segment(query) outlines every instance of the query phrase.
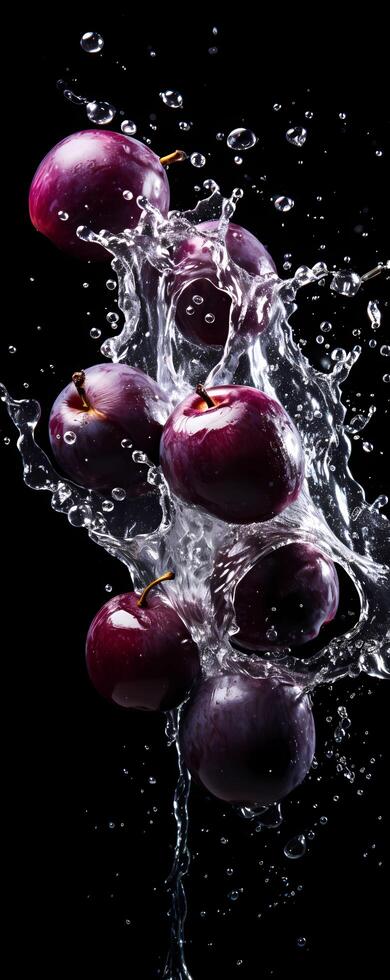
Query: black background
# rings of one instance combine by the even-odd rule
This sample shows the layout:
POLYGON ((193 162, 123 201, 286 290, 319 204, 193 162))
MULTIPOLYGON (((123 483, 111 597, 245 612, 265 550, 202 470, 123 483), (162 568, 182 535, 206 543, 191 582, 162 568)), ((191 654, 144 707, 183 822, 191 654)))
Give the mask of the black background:
MULTIPOLYGON (((388 134, 385 117, 385 81, 379 38, 363 30, 358 37, 319 25, 309 41, 299 40, 282 21, 256 32, 238 16, 227 23, 195 15, 189 29, 172 13, 158 22, 113 12, 109 22, 61 11, 50 24, 25 23, 23 32, 13 30, 9 86, 22 91, 8 125, 7 172, 13 190, 7 290, 12 282, 10 310, 1 330, 1 377, 15 397, 37 397, 44 411, 38 440, 46 448, 46 423, 51 404, 76 365, 99 361, 99 341, 90 339, 89 330, 96 325, 108 336, 105 312, 115 308, 105 285, 110 266, 84 267, 59 253, 30 227, 26 204, 30 180, 42 156, 60 138, 87 125, 84 109, 66 103, 55 82, 62 77, 77 93, 110 101, 138 124, 137 137, 147 137, 160 155, 179 146, 207 154, 207 165, 199 171, 188 164, 171 169, 172 207, 192 207, 203 193, 193 188, 214 177, 225 193, 240 185, 246 192, 236 217, 268 245, 282 276, 284 255, 291 252, 292 267, 324 259, 331 265, 349 264, 361 274, 388 256, 388 134), (261 139, 237 167, 232 152, 214 136, 240 125, 249 125, 261 139), (92 26, 105 36, 104 54, 94 57, 79 51, 79 37, 92 26), (301 150, 286 143, 285 130, 296 123, 308 127, 308 141, 301 150), (179 112, 164 107, 157 93, 168 87, 181 91, 185 107, 179 112), (281 194, 292 196, 296 207, 285 216, 275 210, 270 197, 281 194), (179 118, 194 121, 188 134, 178 130, 179 118)), ((4 681, 7 844, 12 869, 4 892, 15 932, 14 953, 56 976, 66 955, 91 965, 109 956, 110 976, 158 977, 168 944, 167 900, 163 882, 170 865, 173 839, 172 796, 175 779, 174 749, 165 748, 162 719, 120 713, 102 702, 88 684, 83 659, 84 638, 91 618, 106 599, 105 583, 116 593, 128 588, 126 570, 50 510, 48 497, 24 487, 12 426, 2 411, 0 418, 0 452, 3 525, 10 542, 3 554, 3 647, 4 681)), ((191 844, 194 855, 188 883, 187 957, 194 977, 318 976, 328 969, 335 978, 366 963, 374 970, 384 953, 383 822, 388 756, 387 685, 368 679, 321 692, 316 699, 319 767, 286 809, 281 830, 257 833, 239 817, 193 790, 191 844), (325 742, 337 724, 337 704, 347 704, 353 727, 341 749, 357 769, 353 785, 335 770, 335 760, 324 760, 325 742), (305 857, 292 863, 282 856, 287 839, 309 828, 316 832, 305 857), (235 903, 226 897, 233 888, 244 889, 235 903)), ((388 445, 387 388, 381 379, 389 362, 378 353, 389 328, 371 332, 365 308, 369 299, 379 299, 384 313, 389 291, 385 277, 366 286, 355 300, 344 301, 317 287, 302 294, 294 328, 316 365, 325 352, 315 341, 322 319, 332 321, 331 348, 361 343, 364 351, 345 388, 345 401, 364 410, 374 401, 378 411, 353 449, 352 467, 371 499, 386 491, 385 454, 388 445), (374 444, 371 454, 363 451, 363 439, 374 444)))

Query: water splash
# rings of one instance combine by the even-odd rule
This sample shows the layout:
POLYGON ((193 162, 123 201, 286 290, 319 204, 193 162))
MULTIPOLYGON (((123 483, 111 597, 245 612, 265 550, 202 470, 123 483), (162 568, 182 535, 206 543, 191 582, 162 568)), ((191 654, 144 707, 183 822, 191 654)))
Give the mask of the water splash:
MULTIPOLYGON (((366 426, 366 418, 355 416, 346 426, 340 388, 361 353, 358 347, 336 359, 328 373, 316 371, 295 344, 290 323, 298 290, 328 275, 326 265, 301 266, 292 278, 282 281, 274 274, 256 278, 234 265, 225 248, 226 229, 242 193, 238 188, 227 201, 216 190, 192 212, 171 212, 166 220, 144 197, 137 200, 141 211, 139 226, 115 236, 108 231, 94 232, 84 227, 78 229, 79 237, 102 245, 112 253, 112 267, 118 281, 118 306, 125 320, 122 332, 105 340, 100 351, 114 362, 127 361, 155 378, 164 389, 173 408, 201 381, 207 385, 234 383, 254 385, 282 403, 299 429, 306 457, 306 480, 299 499, 279 516, 262 524, 238 527, 220 522, 172 496, 161 472, 124 439, 123 451, 132 453, 146 467, 150 493, 142 499, 130 501, 117 492, 109 501, 60 477, 34 438, 41 408, 35 400, 15 400, 1 387, 1 396, 19 433, 18 442, 26 485, 50 492, 52 509, 65 514, 72 526, 85 528, 92 540, 126 565, 137 590, 171 566, 176 570, 175 582, 165 586, 169 599, 187 624, 199 648, 205 674, 231 669, 255 676, 263 675, 280 663, 292 671, 305 691, 345 675, 355 676, 363 671, 377 677, 390 676, 390 627, 388 598, 390 582, 390 524, 381 512, 382 500, 367 503, 364 490, 353 478, 349 468, 351 444, 348 436, 366 426), (269 651, 261 656, 242 654, 233 647, 235 628, 233 605, 236 584, 264 553, 298 539, 314 543, 345 569, 355 585, 360 601, 360 615, 353 627, 307 660, 295 658, 290 650, 269 651), (214 258, 220 287, 231 297, 230 330, 224 350, 194 346, 175 329, 176 295, 170 286, 174 269, 173 247, 191 234, 195 223, 217 218, 217 231, 203 233, 214 258), (255 308, 260 332, 256 337, 245 332, 247 307, 255 308), (222 617, 215 616, 215 606, 222 608, 222 617)), ((174 862, 168 882, 172 901, 171 948, 164 976, 190 980, 184 957, 184 926, 186 907, 183 880, 190 859, 187 846, 189 777, 183 766, 178 739, 180 711, 170 717, 169 730, 177 745, 179 772, 174 804, 177 838, 174 862)), ((281 817, 256 808, 244 816, 259 819, 259 827, 281 817)), ((373 330, 380 325, 380 310, 373 301, 367 307, 373 330)))

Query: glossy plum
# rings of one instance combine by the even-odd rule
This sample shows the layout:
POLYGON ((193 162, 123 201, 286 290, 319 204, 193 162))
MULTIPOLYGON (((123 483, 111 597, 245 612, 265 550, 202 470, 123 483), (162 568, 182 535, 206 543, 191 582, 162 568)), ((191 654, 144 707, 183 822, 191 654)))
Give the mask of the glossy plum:
POLYGON ((155 381, 140 370, 121 363, 101 363, 75 375, 76 383, 72 381, 58 396, 52 408, 49 423, 49 437, 54 456, 61 468, 74 482, 90 489, 103 491, 115 487, 122 487, 133 497, 150 489, 146 481, 146 466, 133 461, 132 452, 140 449, 153 463, 158 463, 161 432, 168 411, 166 397, 155 381))
POLYGON ((86 643, 86 660, 89 676, 96 690, 109 701, 124 708, 135 708, 148 711, 169 710, 179 705, 188 694, 200 670, 198 650, 183 622, 175 611, 158 592, 149 593, 143 604, 139 606, 140 594, 132 592, 112 598, 100 609, 90 626, 86 643))
MULTIPOLYGON (((222 287, 211 245, 207 235, 215 234, 218 228, 218 221, 201 222, 194 230, 194 234, 177 247, 174 256, 177 269, 169 284, 169 293, 177 300, 176 311, 176 324, 183 336, 194 343, 203 346, 223 346, 226 342, 229 330, 229 319, 233 300, 228 290, 222 287)), ((225 241, 227 253, 236 265, 252 276, 267 276, 276 274, 274 262, 264 246, 248 230, 229 222, 225 241)), ((240 329, 254 333, 260 333, 268 323, 272 290, 272 283, 265 283, 257 290, 245 313, 240 329)), ((237 330, 241 307, 237 304, 232 310, 232 322, 237 330)))
POLYGON ((188 503, 197 505, 219 518, 230 523, 245 524, 269 520, 294 501, 299 494, 304 474, 304 455, 299 435, 293 423, 281 405, 257 389, 243 386, 222 386, 209 389, 204 395, 197 392, 190 395, 176 408, 165 424, 161 441, 160 453, 162 468, 170 487, 176 495, 188 503))
POLYGON ((100 246, 82 241, 75 232, 80 225, 86 225, 95 232, 105 229, 115 233, 137 226, 141 212, 137 202, 138 195, 144 196, 166 216, 169 205, 169 185, 165 170, 156 154, 143 143, 119 133, 107 130, 87 130, 70 135, 53 147, 41 162, 32 181, 29 197, 30 218, 35 228, 47 237, 58 247, 81 259, 101 261, 110 258, 109 253, 100 246))
POLYGON ((239 645, 252 650, 262 650, 283 647, 298 647, 317 637, 322 626, 335 617, 339 600, 339 586, 336 568, 332 560, 325 556, 317 547, 305 542, 294 542, 269 553, 257 561, 250 571, 238 582, 235 592, 234 603, 236 621, 239 631, 233 637, 239 645))
POLYGON ((210 677, 198 684, 184 710, 180 739, 185 763, 194 778, 208 792, 226 802, 244 805, 257 804, 267 805, 282 799, 303 781, 311 765, 315 747, 315 734, 314 721, 309 700, 287 672, 279 670, 267 676, 258 678, 232 673, 210 677))

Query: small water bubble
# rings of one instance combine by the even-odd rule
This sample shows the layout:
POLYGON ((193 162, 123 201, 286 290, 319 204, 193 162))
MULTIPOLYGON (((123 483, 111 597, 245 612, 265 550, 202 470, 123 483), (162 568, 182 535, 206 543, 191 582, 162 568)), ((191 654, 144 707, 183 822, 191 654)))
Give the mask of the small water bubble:
POLYGON ((373 451, 374 447, 372 443, 365 441, 364 441, 362 445, 364 451, 368 453, 370 453, 373 451))
POLYGON ((195 313, 194 309, 190 304, 186 309, 185 313, 189 316, 193 315, 195 313))
POLYGON ((228 893, 228 899, 233 902, 237 901, 240 896, 240 890, 236 889, 235 889, 228 893))
POLYGON ((111 291, 115 290, 117 284, 116 283, 114 280, 108 279, 106 282, 106 288, 111 291))
POLYGON ((124 500, 126 496, 126 492, 123 488, 119 487, 115 487, 111 492, 112 497, 116 501, 122 501, 124 500))
POLYGON ((330 285, 330 289, 339 295, 352 296, 356 295, 361 285, 361 278, 355 273, 349 270, 343 269, 334 273, 330 285))
POLYGON ((298 147, 302 147, 306 141, 307 135, 307 130, 303 127, 293 127, 288 129, 286 133, 286 138, 288 142, 298 147))
POLYGON ((252 130, 245 128, 238 128, 231 131, 228 136, 226 141, 229 148, 235 150, 244 151, 254 146, 257 142, 257 138, 255 134, 252 130))
POLYGON ((124 190, 122 194, 123 198, 128 201, 132 200, 133 198, 133 193, 129 190, 124 190))
POLYGON ((106 319, 108 323, 113 324, 117 324, 119 320, 119 315, 114 312, 110 312, 106 315, 106 319))
POLYGON ((114 504, 111 500, 105 499, 102 503, 102 510, 105 512, 111 512, 114 508, 114 504))
POLYGON ((321 345, 322 344, 324 343, 324 337, 321 335, 317 335, 316 340, 317 343, 321 345))
POLYGON ((113 592, 112 591, 112 585, 108 583, 104 586, 106 592, 109 593, 113 592))
POLYGON ((202 296, 198 295, 194 295, 192 298, 192 301, 197 305, 201 305, 204 301, 202 296))
POLYGON ((375 155, 378 157, 382 157, 383 155, 383 151, 379 149, 378 148, 375 152, 375 155))
POLYGON ((134 135, 136 133, 137 129, 136 123, 133 120, 126 119, 121 122, 121 130, 125 135, 130 136, 134 135))
POLYGON ((342 348, 335 348, 331 353, 331 358, 334 362, 338 362, 344 360, 345 360, 346 356, 347 356, 346 351, 342 348))
POLYGON ((155 785, 157 781, 155 777, 154 776, 150 776, 148 779, 148 783, 151 785, 155 785))
POLYGON ((212 179, 206 179, 203 183, 203 189, 211 193, 212 193, 219 190, 219 185, 212 179))
POLYGON ((239 156, 235 156, 234 159, 235 164, 237 165, 241 165, 243 162, 243 158, 239 156))
POLYGON ((306 841, 305 836, 303 834, 292 837, 287 843, 284 848, 284 854, 287 858, 295 860, 301 858, 306 852, 306 841))
POLYGON ((91 523, 92 517, 92 512, 90 507, 85 504, 79 504, 71 507, 68 513, 68 520, 71 525, 75 527, 84 527, 91 523))
POLYGON ((66 221, 69 219, 69 215, 66 211, 60 210, 57 213, 60 220, 62 221, 66 221))
POLYGON ((387 374, 384 374, 382 379, 384 383, 390 383, 390 374, 386 373, 387 374))
POLYGON ((11 440, 10 439, 10 438, 6 436, 6 437, 3 438, 3 444, 7 446, 10 445, 11 440))
POLYGON ((276 640, 278 635, 276 630, 273 626, 266 631, 266 638, 271 641, 272 641, 276 640))
POLYGON ((277 103, 276 102, 273 106, 273 110, 276 112, 280 111, 282 107, 281 104, 277 103))
POLYGON ((210 324, 214 323, 215 319, 215 315, 211 313, 207 313, 204 318, 206 323, 210 324))
POLYGON ((340 112, 338 115, 341 120, 345 120, 346 118, 346 113, 344 112, 340 112))
POLYGON ((190 122, 181 120, 178 125, 180 130, 185 132, 190 130, 192 123, 190 122))
POLYGON ((305 937, 302 936, 297 938, 297 944, 298 948, 302 949, 305 948, 306 944, 307 941, 305 937))
POLYGON ((122 448, 127 449, 131 449, 133 444, 132 443, 129 439, 125 438, 121 440, 121 444, 122 448))
POLYGON ((325 816, 321 816, 319 819, 319 823, 323 826, 324 826, 327 824, 328 820, 329 819, 325 816))
POLYGON ((92 101, 86 104, 86 109, 87 115, 90 121, 99 125, 104 125, 109 123, 114 119, 116 112, 115 107, 109 103, 102 101, 92 101))
POLYGON ((390 346, 388 345, 382 345, 380 349, 380 353, 381 355, 386 357, 390 356, 390 346))
POLYGON ((193 152, 190 157, 190 161, 193 166, 197 168, 202 168, 206 163, 206 158, 204 155, 199 152, 193 152))
POLYGON ((208 53, 211 55, 216 55, 218 52, 218 48, 215 46, 213 46, 208 49, 208 53))
POLYGON ((75 432, 71 430, 69 430, 64 433, 64 441, 69 445, 73 445, 76 441, 76 437, 77 439, 75 432))
POLYGON ((168 89, 159 93, 160 97, 165 105, 169 107, 174 109, 181 108, 183 104, 183 98, 181 94, 177 91, 168 89))
POLYGON ((102 36, 98 33, 94 32, 88 32, 83 34, 80 41, 80 45, 82 49, 86 52, 91 54, 98 53, 103 49, 104 45, 104 40, 102 36))
POLYGON ((17 352, 17 348, 13 345, 9 345, 8 350, 8 351, 10 354, 14 354, 17 352))
POLYGON ((274 205, 276 209, 282 212, 287 212, 291 210, 294 206, 295 201, 291 198, 286 196, 279 196, 274 199, 274 205))
POLYGON ((219 141, 221 141, 225 138, 225 134, 222 132, 218 132, 216 135, 216 139, 219 141))
POLYGON ((91 328, 90 332, 89 332, 92 339, 98 339, 101 335, 101 330, 97 328, 91 328))

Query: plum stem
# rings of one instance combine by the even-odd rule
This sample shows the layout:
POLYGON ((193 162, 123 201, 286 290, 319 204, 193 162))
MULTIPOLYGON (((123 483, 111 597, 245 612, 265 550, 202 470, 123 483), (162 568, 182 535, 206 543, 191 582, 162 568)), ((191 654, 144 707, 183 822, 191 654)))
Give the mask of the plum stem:
POLYGON ((174 579, 175 577, 174 572, 168 571, 162 575, 151 582, 146 586, 137 602, 137 607, 143 607, 147 596, 149 592, 153 587, 161 582, 174 579))
POLYGON ((205 402, 209 408, 216 407, 216 404, 210 396, 202 384, 198 384, 196 387, 196 392, 205 402))
POLYGON ((85 379, 85 372, 83 371, 73 372, 72 380, 81 399, 83 409, 89 410, 91 406, 90 405, 87 398, 84 387, 85 379))
POLYGON ((187 154, 182 150, 176 150, 161 157, 159 162, 164 166, 183 161, 187 158, 187 154))

